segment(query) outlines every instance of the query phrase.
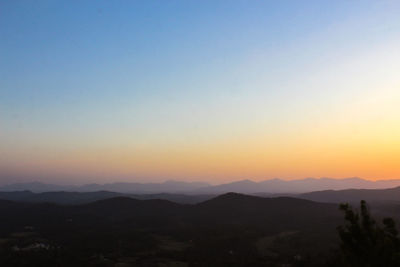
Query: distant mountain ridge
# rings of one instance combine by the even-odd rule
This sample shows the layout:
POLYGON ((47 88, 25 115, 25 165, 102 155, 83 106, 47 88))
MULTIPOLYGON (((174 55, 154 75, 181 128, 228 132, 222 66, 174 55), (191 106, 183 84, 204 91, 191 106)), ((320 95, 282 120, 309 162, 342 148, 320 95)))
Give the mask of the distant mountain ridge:
POLYGON ((178 193, 196 190, 196 189, 205 187, 210 185, 208 183, 200 182, 186 182, 169 180, 161 183, 135 183, 121 182, 102 184, 88 184, 80 186, 47 184, 39 182, 23 183, 16 183, 3 186, 0 186, 0 191, 6 192, 19 191, 30 191, 36 193, 65 191, 66 192, 90 192, 105 191, 121 193, 145 193, 149 194, 156 193, 178 193))
POLYGON ((296 197, 319 202, 332 203, 346 203, 344 202, 353 203, 358 203, 362 200, 366 200, 368 202, 391 202, 400 203, 400 187, 394 187, 396 188, 382 189, 357 189, 335 190, 331 190, 317 191, 296 195, 296 197))
MULTIPOLYGON (((219 195, 217 194, 176 194, 168 193, 146 194, 135 194, 111 192, 107 191, 83 192, 72 192, 58 191, 52 192, 34 193, 30 191, 20 191, 0 192, 0 200, 4 200, 29 203, 52 203, 64 205, 75 205, 91 203, 96 201, 119 197, 123 197, 132 199, 143 200, 160 199, 182 204, 197 204, 211 199, 219 195)), ((327 203, 351 203, 357 205, 362 199, 374 204, 385 203, 400 204, 400 186, 398 187, 383 189, 358 189, 330 190, 314 191, 300 194, 292 193, 287 194, 283 193, 270 194, 266 193, 250 194, 249 195, 266 198, 289 197, 327 203)), ((239 193, 228 193, 223 196, 227 197, 239 193)))
POLYGON ((359 189, 385 189, 400 186, 400 180, 390 180, 372 181, 354 177, 356 178, 335 179, 331 178, 310 178, 295 180, 288 180, 274 179, 257 182, 249 180, 245 180, 197 189, 196 192, 199 193, 220 194, 230 192, 234 192, 246 194, 263 193, 277 194, 286 193, 304 193, 313 191, 328 190, 359 189))
POLYGON ((0 190, 0 200, 5 200, 18 202, 35 203, 53 203, 65 205, 73 205, 90 203, 96 201, 118 197, 123 197, 140 200, 158 199, 162 199, 177 203, 188 204, 195 204, 209 199, 216 196, 214 195, 196 195, 174 194, 165 193, 151 194, 134 194, 105 191, 83 192, 75 192, 57 191, 37 193, 29 191, 19 191, 1 192, 0 190))
POLYGON ((315 191, 330 190, 361 189, 385 189, 400 186, 400 179, 372 181, 356 177, 352 178, 339 179, 329 178, 310 178, 295 180, 289 180, 273 179, 256 182, 249 180, 244 180, 228 183, 216 185, 211 185, 207 183, 201 182, 166 181, 161 183, 127 183, 90 184, 79 186, 65 186, 41 183, 40 182, 26 183, 18 183, 0 186, 0 191, 4 192, 19 191, 23 191, 27 190, 36 193, 61 191, 72 192, 89 192, 106 191, 119 193, 142 194, 157 194, 161 193, 184 194, 221 194, 229 192, 234 192, 246 194, 264 193, 277 194, 288 193, 297 194, 315 191))

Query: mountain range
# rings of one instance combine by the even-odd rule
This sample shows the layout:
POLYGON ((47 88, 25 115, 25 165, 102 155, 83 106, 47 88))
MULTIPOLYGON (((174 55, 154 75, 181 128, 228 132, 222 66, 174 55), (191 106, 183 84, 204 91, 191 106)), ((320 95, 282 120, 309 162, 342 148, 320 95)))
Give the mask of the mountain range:
POLYGON ((6 192, 15 191, 23 191, 27 190, 35 193, 64 191, 67 192, 87 192, 106 191, 122 193, 145 193, 149 194, 154 193, 173 193, 188 192, 209 186, 209 183, 197 182, 185 182, 169 180, 161 183, 128 183, 120 182, 104 184, 87 184, 79 186, 67 185, 57 185, 38 182, 24 183, 17 183, 0 186, 0 191, 6 192))
MULTIPOLYGON (((71 192, 61 191, 36 193, 29 191, 18 191, 0 192, 0 199, 18 202, 33 203, 53 203, 65 205, 75 205, 88 203, 118 197, 124 197, 132 199, 143 200, 160 199, 182 204, 195 204, 203 202, 213 198, 218 194, 178 194, 168 193, 146 194, 140 194, 122 193, 106 191, 84 192, 71 192)), ((319 202, 330 203, 350 203, 358 205, 361 200, 365 200, 369 203, 379 204, 385 203, 400 204, 400 187, 395 187, 386 189, 356 189, 334 190, 327 190, 296 194, 294 193, 289 194, 281 193, 272 194, 266 193, 256 193, 251 195, 267 198, 278 197, 292 197, 319 202)))
POLYGON ((73 205, 89 203, 101 200, 119 197, 125 197, 140 200, 161 199, 183 204, 195 204, 215 197, 215 195, 196 195, 174 194, 167 193, 151 194, 134 194, 105 191, 85 192, 72 192, 60 191, 36 193, 26 190, 24 191, 20 191, 0 192, 0 199, 18 202, 35 203, 53 203, 65 205, 73 205))
POLYGON ((296 195, 296 197, 319 202, 332 203, 357 203, 361 200, 374 203, 381 202, 387 202, 400 203, 400 187, 394 187, 396 188, 380 189, 357 189, 335 190, 331 190, 317 191, 296 195))
POLYGON ((271 231, 282 231, 286 229, 312 229, 311 223, 322 222, 331 224, 331 218, 340 219, 341 217, 336 204, 314 202, 309 200, 286 197, 267 198, 233 193, 227 193, 196 204, 182 204, 160 199, 139 200, 127 197, 113 197, 84 204, 74 205, 62 205, 46 203, 24 203, 5 200, 0 200, 0 211, 6 220, 0 222, 0 226, 7 228, 16 228, 31 225, 38 228, 46 227, 50 224, 54 227, 61 228, 73 225, 91 226, 111 223, 114 227, 118 227, 122 224, 135 225, 142 227, 166 227, 172 223, 174 228, 193 226, 215 227, 215 225, 223 225, 236 227, 238 225, 258 225, 271 231), (161 221, 164 224, 158 225, 161 221), (44 216, 48 219, 43 220, 44 216))
POLYGON ((69 186, 49 184, 39 182, 25 183, 17 183, 0 186, 0 191, 7 192, 28 190, 35 193, 46 192, 64 191, 69 192, 86 192, 107 191, 121 193, 146 194, 171 193, 197 194, 221 194, 229 192, 234 192, 246 194, 263 193, 277 194, 278 193, 305 193, 313 191, 355 189, 385 189, 400 186, 400 179, 371 181, 356 177, 352 178, 339 179, 327 178, 310 178, 295 180, 289 180, 273 179, 257 182, 249 180, 244 180, 216 185, 212 185, 202 182, 167 181, 160 183, 119 183, 97 184, 88 184, 80 186, 69 186))
POLYGON ((295 180, 288 180, 274 179, 257 182, 249 180, 245 180, 224 184, 202 188, 196 190, 197 193, 207 193, 220 194, 228 192, 235 192, 247 194, 258 193, 268 193, 272 194, 283 193, 304 193, 313 191, 330 190, 357 189, 380 189, 391 188, 396 186, 400 186, 400 180, 390 180, 372 181, 354 177, 356 178, 335 179, 331 178, 310 178, 295 180))

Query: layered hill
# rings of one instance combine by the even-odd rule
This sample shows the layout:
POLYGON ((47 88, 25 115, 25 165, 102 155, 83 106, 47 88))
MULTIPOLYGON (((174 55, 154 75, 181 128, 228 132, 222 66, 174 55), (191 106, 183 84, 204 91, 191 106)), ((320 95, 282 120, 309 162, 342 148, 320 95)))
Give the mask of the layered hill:
POLYGON ((78 205, 63 205, 47 203, 31 203, 0 200, 0 235, 2 242, 0 246, 0 263, 4 266, 26 266, 24 261, 46 263, 46 266, 113 266, 124 263, 120 266, 179 266, 185 264, 196 266, 281 266, 289 262, 303 266, 322 266, 332 248, 336 246, 337 239, 336 226, 343 224, 343 216, 340 212, 337 204, 313 202, 309 200, 287 197, 265 198, 234 193, 227 193, 196 204, 180 204, 160 199, 140 200, 129 197, 119 196, 78 205), (46 248, 32 251, 31 247, 39 245, 46 248))
POLYGON ((105 191, 85 192, 74 192, 60 191, 37 193, 29 191, 11 191, 9 192, 0 192, 0 199, 19 202, 36 203, 51 203, 67 205, 73 205, 84 204, 100 200, 116 197, 127 197, 140 200, 157 199, 162 199, 184 204, 195 204, 210 199, 216 195, 196 195, 174 194, 167 193, 149 194, 131 194, 105 191))
POLYGON ((359 189, 337 190, 331 190, 317 191, 298 195, 299 198, 301 198, 320 202, 337 203, 349 202, 350 203, 357 203, 361 200, 365 200, 368 202, 385 202, 400 203, 400 187, 394 187, 396 188, 382 189, 359 189))
POLYGON ((257 225, 271 229, 298 228, 307 228, 318 223, 329 223, 334 218, 339 218, 339 213, 336 205, 319 203, 308 200, 284 197, 276 198, 265 198, 234 193, 228 193, 195 205, 179 204, 165 200, 156 199, 150 200, 139 200, 126 197, 115 197, 86 204, 65 206, 43 203, 18 203, 4 200, 0 202, 0 209, 4 217, 8 218, 7 222, 16 227, 24 225, 35 225, 39 227, 50 223, 60 227, 68 225, 68 222, 73 222, 72 225, 82 223, 86 225, 91 223, 96 224, 106 224, 110 222, 135 225, 141 222, 164 222, 173 227, 184 224, 193 226, 200 225, 257 225))
POLYGON ((216 185, 211 185, 206 183, 200 182, 167 181, 160 183, 125 183, 91 184, 76 186, 65 186, 40 183, 41 182, 25 183, 19 183, 0 186, 0 192, 23 191, 30 191, 36 193, 61 191, 70 192, 91 192, 104 191, 121 193, 126 194, 158 194, 162 193, 175 194, 189 194, 194 195, 205 194, 209 195, 222 194, 230 192, 234 192, 246 194, 265 193, 273 194, 282 193, 289 193, 296 194, 314 191, 329 190, 358 189, 382 189, 400 186, 400 180, 382 180, 372 181, 354 177, 356 178, 335 179, 329 178, 311 178, 292 180, 271 179, 257 182, 249 180, 244 180, 216 185))

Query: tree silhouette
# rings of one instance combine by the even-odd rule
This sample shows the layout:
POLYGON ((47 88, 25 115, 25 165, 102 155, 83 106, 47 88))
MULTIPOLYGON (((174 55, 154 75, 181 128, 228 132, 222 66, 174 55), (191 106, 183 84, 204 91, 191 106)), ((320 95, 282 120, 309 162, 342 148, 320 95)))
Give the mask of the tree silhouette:
POLYGON ((341 241, 341 247, 343 266, 366 267, 377 267, 386 266, 384 267, 400 266, 400 241, 396 227, 395 221, 391 218, 387 218, 383 219, 382 224, 378 224, 371 216, 366 203, 363 199, 360 204, 360 210, 356 211, 348 204, 340 204, 340 210, 344 211, 346 224, 338 227, 338 230, 341 241))

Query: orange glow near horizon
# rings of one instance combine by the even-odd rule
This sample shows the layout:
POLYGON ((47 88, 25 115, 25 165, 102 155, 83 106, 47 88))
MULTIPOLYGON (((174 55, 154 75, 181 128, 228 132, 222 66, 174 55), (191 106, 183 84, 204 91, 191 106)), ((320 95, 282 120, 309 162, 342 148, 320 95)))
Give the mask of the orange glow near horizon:
POLYGON ((310 177, 331 177, 342 178, 355 176, 373 180, 380 179, 393 179, 400 178, 400 144, 397 137, 398 130, 393 129, 384 133, 370 132, 369 136, 362 133, 347 134, 338 130, 332 133, 325 131, 306 134, 299 132, 295 132, 280 136, 255 136, 250 139, 241 140, 237 139, 211 144, 177 144, 160 146, 148 145, 118 146, 114 144, 106 146, 84 150, 75 150, 60 152, 55 157, 53 153, 39 155, 33 160, 28 154, 22 167, 17 169, 27 174, 33 173, 72 177, 85 176, 91 177, 93 181, 158 181, 168 179, 176 179, 189 181, 196 180, 203 180, 218 183, 241 179, 263 180, 272 178, 295 179, 310 177))
POLYGON ((44 3, 25 4, 8 1, 1 17, 4 27, 0 27, 0 137, 0 184, 13 182, 37 180, 52 183, 100 183, 118 181, 163 181, 168 179, 219 183, 242 179, 261 180, 274 178, 295 179, 314 177, 381 179, 400 179, 400 2, 385 1, 369 5, 359 2, 340 1, 304 3, 294 5, 279 1, 249 1, 234 3, 222 1, 218 7, 198 1, 183 1, 182 8, 171 10, 160 4, 157 15, 148 17, 148 12, 156 7, 140 1, 130 1, 126 5, 113 4, 100 15, 96 5, 77 3, 75 8, 66 9, 55 2, 51 9, 44 3))

